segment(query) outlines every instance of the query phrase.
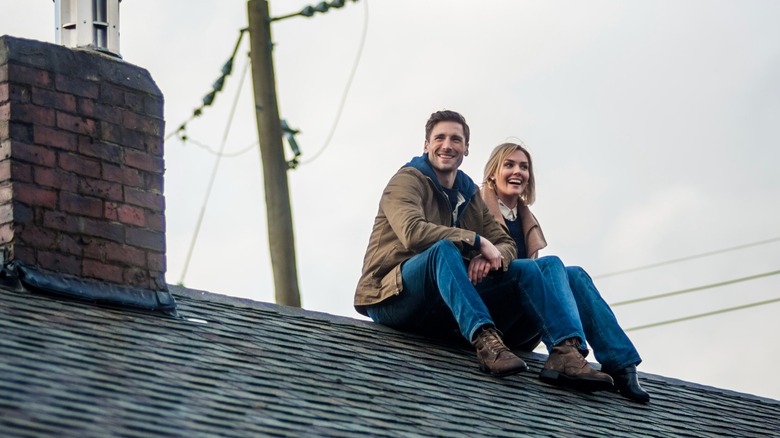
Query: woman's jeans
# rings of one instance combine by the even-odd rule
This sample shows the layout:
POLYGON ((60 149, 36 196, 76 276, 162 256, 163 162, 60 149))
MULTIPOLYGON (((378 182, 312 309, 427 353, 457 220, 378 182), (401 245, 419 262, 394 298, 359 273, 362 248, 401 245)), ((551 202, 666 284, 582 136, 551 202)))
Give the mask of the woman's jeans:
MULTIPOLYGON (((591 342, 594 347, 609 346, 605 350, 596 352, 596 358, 608 360, 610 366, 617 368, 640 362, 639 358, 629 340, 618 326, 614 316, 593 286, 578 295, 573 294, 567 279, 567 270, 555 256, 538 260, 514 259, 506 272, 493 272, 475 287, 469 280, 466 265, 459 250, 452 242, 443 240, 405 262, 402 266, 403 291, 399 295, 368 307, 368 315, 376 322, 396 329, 426 334, 442 334, 456 328, 464 338, 471 341, 479 328, 490 324, 516 340, 529 339, 540 333, 548 349, 568 338, 577 337, 585 343, 587 333, 591 330, 598 339, 591 342), (612 344, 622 342, 629 347, 633 355, 626 351, 627 363, 623 364, 624 348, 612 344), (616 330, 599 320, 604 313, 610 316, 616 330), (579 298, 584 300, 583 308, 590 311, 578 311, 579 298), (610 338, 617 331, 622 337, 610 338)), ((581 282, 582 276, 574 276, 581 282)), ((588 280, 587 274, 580 270, 588 280)))

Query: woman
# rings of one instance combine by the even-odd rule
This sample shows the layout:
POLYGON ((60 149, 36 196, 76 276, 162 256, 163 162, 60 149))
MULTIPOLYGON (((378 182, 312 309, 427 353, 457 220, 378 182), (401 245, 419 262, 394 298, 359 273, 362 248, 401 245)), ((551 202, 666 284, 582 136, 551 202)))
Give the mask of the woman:
MULTIPOLYGON (((564 294, 572 307, 572 313, 578 314, 586 339, 581 339, 579 348, 587 355, 587 342, 592 347, 596 358, 602 365, 602 370, 613 377, 616 389, 625 397, 640 402, 649 402, 649 394, 642 389, 636 377, 636 367, 641 361, 640 356, 618 323, 613 313, 596 288, 588 274, 581 267, 566 267, 556 255, 537 258, 538 252, 546 246, 546 241, 538 222, 528 208, 535 200, 535 181, 531 156, 522 145, 514 143, 504 143, 494 149, 485 167, 482 191, 483 199, 498 222, 503 225, 517 245, 519 258, 534 259, 542 271, 546 287, 558 294, 564 294)), ((544 339, 544 324, 538 330, 544 339)))

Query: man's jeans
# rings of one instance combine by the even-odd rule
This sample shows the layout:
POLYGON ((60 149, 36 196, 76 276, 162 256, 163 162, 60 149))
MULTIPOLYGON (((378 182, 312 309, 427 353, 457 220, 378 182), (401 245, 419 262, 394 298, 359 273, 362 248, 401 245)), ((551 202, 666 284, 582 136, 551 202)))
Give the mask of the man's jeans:
MULTIPOLYGON (((575 303, 573 309, 576 309, 587 340, 594 352, 595 358, 606 369, 616 370, 631 365, 640 363, 641 359, 634 346, 618 323, 608 304, 604 301, 587 272, 580 267, 566 267, 557 256, 547 256, 539 258, 536 262, 541 269, 546 287, 562 295, 570 296, 575 303)), ((549 350, 551 344, 547 344, 549 350)), ((584 342, 583 347, 587 348, 584 342)))
MULTIPOLYGON (((451 241, 441 241, 405 262, 402 267, 403 291, 399 295, 367 308, 368 314, 375 322, 398 329, 425 334, 441 334, 452 328, 457 328, 465 339, 472 340, 477 329, 485 325, 493 325, 503 332, 519 339, 527 339, 539 333, 550 351, 554 345, 574 336, 586 343, 586 337, 576 299, 569 286, 566 269, 557 257, 546 257, 537 261, 525 259, 512 260, 506 272, 494 272, 474 287, 469 280, 465 264, 457 247, 451 241)), ((583 309, 592 309, 583 319, 597 338, 594 345, 601 349, 605 345, 609 347, 597 353, 597 359, 603 358, 609 361, 611 366, 626 366, 639 361, 638 356, 609 309, 594 287, 589 288, 578 285, 585 283, 574 269, 583 309), (624 365, 620 362, 626 349, 614 343, 623 340, 633 352, 632 361, 624 365), (616 329, 594 324, 605 312, 610 315, 616 329), (623 336, 612 339, 616 332, 623 336)))

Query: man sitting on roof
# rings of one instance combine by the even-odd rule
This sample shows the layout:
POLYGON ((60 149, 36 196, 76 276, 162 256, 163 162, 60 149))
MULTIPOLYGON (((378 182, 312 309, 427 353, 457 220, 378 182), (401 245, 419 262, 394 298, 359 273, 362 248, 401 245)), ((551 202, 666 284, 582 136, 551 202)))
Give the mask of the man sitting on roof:
MULTIPOLYGON (((478 193, 478 186, 464 173, 458 169, 469 150, 469 128, 463 116, 453 111, 440 111, 432 114, 426 124, 423 155, 412 159, 393 176, 383 192, 366 253, 354 303, 357 311, 372 318, 375 322, 398 329, 427 334, 438 333, 456 325, 461 335, 475 346, 480 369, 493 375, 504 376, 527 370, 526 364, 505 346, 499 330, 510 331, 530 311, 537 314, 537 321, 553 321, 561 306, 560 297, 546 291, 538 265, 530 259, 518 259, 514 242, 495 220, 478 193)), ((568 347, 573 336, 582 336, 565 323, 544 328, 560 347, 552 350, 545 368, 556 372, 565 384, 589 391, 612 389, 614 380, 608 375, 593 369, 576 348, 568 347)))

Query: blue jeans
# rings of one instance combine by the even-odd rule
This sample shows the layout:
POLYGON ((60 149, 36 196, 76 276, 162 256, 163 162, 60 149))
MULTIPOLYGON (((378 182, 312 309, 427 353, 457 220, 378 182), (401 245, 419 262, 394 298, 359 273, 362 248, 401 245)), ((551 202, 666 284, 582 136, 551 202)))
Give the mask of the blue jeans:
POLYGON ((535 261, 526 259, 512 260, 506 272, 494 272, 474 287, 469 279, 465 263, 458 248, 451 241, 440 241, 425 251, 407 260, 402 266, 403 291, 399 295, 368 307, 367 313, 375 322, 398 329, 428 334, 442 329, 457 328, 465 339, 471 341, 478 328, 490 324, 502 331, 519 335, 517 327, 525 328, 530 336, 540 332, 544 341, 550 348, 560 342, 571 337, 585 338, 577 313, 577 307, 571 294, 552 293, 545 284, 540 267, 535 261))
MULTIPOLYGON (((585 270, 579 267, 566 267, 557 256, 547 256, 539 258, 536 262, 541 269, 546 287, 557 292, 577 313, 577 318, 581 323, 584 330, 583 347, 587 348, 585 343, 586 339, 593 351, 596 359, 606 369, 616 370, 631 365, 640 363, 641 359, 634 346, 618 323, 608 304, 604 301, 592 280, 585 270)), ((546 345, 551 349, 551 345, 545 341, 546 345)))

